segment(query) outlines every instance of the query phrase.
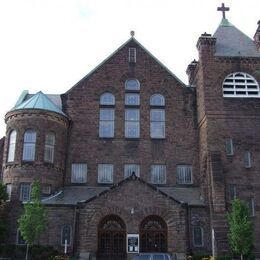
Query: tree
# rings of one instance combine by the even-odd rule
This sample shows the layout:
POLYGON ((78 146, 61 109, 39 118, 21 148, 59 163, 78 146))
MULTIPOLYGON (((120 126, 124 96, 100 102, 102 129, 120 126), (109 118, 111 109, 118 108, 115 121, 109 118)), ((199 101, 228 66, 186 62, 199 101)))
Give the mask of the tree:
POLYGON ((47 224, 47 212, 46 208, 42 205, 41 200, 40 184, 39 181, 34 181, 32 185, 31 199, 32 200, 24 204, 24 211, 20 218, 18 220, 19 225, 19 229, 23 238, 26 242, 27 246, 26 255, 26 260, 28 259, 28 253, 29 247, 33 245, 34 242, 38 239, 40 235, 44 230, 47 224))
POLYGON ((1 181, 0 184, 0 243, 4 241, 7 234, 7 223, 5 219, 4 218, 6 212, 5 211, 5 204, 4 204, 7 199, 8 199, 8 195, 6 191, 6 187, 1 181))
POLYGON ((229 228, 228 237, 229 244, 231 248, 234 253, 240 255, 241 259, 245 256, 250 254, 253 247, 253 223, 250 215, 250 211, 246 202, 235 198, 232 202, 232 207, 231 212, 227 214, 228 224, 229 228))
POLYGON ((0 183, 0 205, 4 203, 2 202, 4 202, 8 199, 8 195, 6 191, 6 187, 1 181, 0 183))

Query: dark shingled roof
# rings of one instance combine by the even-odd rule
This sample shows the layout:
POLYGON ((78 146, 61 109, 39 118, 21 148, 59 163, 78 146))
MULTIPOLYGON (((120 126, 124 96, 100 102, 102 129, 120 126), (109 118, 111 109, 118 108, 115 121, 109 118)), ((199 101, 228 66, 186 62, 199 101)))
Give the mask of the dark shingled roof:
POLYGON ((214 37, 216 38, 216 49, 215 56, 219 56, 240 57, 260 57, 260 53, 257 49, 255 44, 253 40, 249 38, 249 37, 239 30, 226 19, 222 19, 222 20, 219 26, 213 36, 214 37))
MULTIPOLYGON (((49 197, 42 200, 43 204, 49 205, 70 206, 68 205, 75 206, 79 202, 87 202, 104 193, 108 192, 113 189, 114 189, 132 179, 132 175, 126 179, 122 181, 115 185, 109 187, 87 186, 67 186, 61 191, 55 195, 49 197)), ((166 196, 180 203, 186 203, 190 205, 197 206, 205 206, 204 202, 201 198, 200 193, 200 189, 197 187, 158 187, 154 185, 147 183, 143 180, 137 177, 133 179, 139 181, 142 183, 151 187, 152 189, 161 191, 162 195, 166 196)))
POLYGON ((52 205, 75 205, 79 202, 81 202, 92 198, 96 196, 104 191, 109 189, 109 187, 100 187, 80 186, 67 186, 61 191, 54 195, 49 197, 42 200, 43 204, 52 205))

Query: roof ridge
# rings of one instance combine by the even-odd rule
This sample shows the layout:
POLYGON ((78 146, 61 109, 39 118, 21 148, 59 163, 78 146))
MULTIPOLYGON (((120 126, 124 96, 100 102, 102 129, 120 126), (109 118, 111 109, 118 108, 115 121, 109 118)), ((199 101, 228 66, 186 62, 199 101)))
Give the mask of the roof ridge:
POLYGON ((187 85, 183 82, 160 61, 149 51, 138 41, 137 41, 135 37, 131 36, 127 41, 122 44, 106 58, 100 63, 91 70, 80 80, 68 90, 64 93, 66 94, 68 93, 86 79, 105 63, 118 52, 125 46, 130 42, 133 41, 137 44, 149 55, 161 66, 178 81, 182 87, 186 87, 187 85))

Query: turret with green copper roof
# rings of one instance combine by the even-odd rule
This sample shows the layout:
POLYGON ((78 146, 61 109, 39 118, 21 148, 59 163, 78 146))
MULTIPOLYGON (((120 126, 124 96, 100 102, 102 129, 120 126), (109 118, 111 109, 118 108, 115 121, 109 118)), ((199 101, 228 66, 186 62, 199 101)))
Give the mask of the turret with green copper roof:
POLYGON ((53 103, 49 97, 40 91, 37 93, 33 95, 29 96, 28 100, 27 98, 29 94, 28 93, 27 91, 23 92, 21 96, 18 100, 14 108, 11 109, 11 111, 27 109, 36 109, 49 111, 54 112, 61 115, 66 116, 63 112, 57 105, 53 103))

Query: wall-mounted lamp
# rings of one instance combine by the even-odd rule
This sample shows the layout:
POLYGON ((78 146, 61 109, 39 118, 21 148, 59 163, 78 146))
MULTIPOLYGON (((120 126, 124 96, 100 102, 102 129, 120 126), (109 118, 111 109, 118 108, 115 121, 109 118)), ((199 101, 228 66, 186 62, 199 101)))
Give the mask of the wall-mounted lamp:
POLYGON ((134 208, 131 208, 130 213, 133 214, 134 214, 134 208))

